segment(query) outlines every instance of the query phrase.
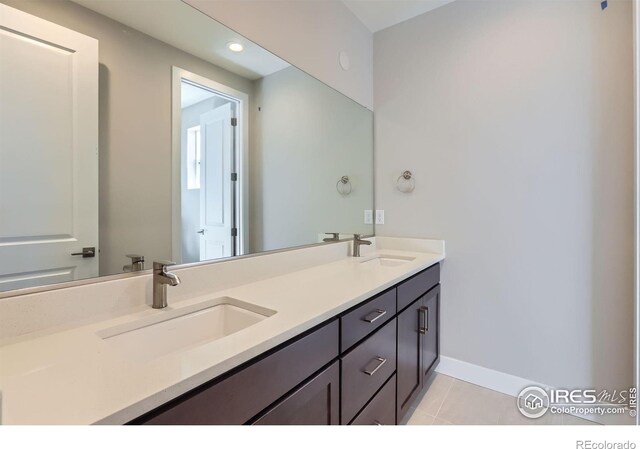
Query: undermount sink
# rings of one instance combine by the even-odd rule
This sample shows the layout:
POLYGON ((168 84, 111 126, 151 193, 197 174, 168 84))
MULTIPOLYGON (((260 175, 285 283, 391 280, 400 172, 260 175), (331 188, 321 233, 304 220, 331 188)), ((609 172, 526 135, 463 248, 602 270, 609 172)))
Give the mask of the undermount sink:
POLYGON ((174 310, 166 309, 146 318, 99 331, 97 335, 114 348, 137 360, 148 360, 180 350, 204 344, 227 336, 247 328, 275 314, 276 311, 228 297, 222 297, 174 310))
POLYGON ((386 255, 380 255, 370 259, 364 260, 360 263, 363 264, 390 267, 399 266, 415 260, 415 257, 404 256, 386 255))

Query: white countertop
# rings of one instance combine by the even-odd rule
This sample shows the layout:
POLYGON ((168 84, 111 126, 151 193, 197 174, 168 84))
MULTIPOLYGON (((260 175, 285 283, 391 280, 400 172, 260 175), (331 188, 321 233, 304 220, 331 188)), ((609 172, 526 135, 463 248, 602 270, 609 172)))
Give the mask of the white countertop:
POLYGON ((158 310, 142 305, 119 317, 20 341, 0 348, 0 390, 2 394, 2 424, 90 424, 95 423, 118 424, 127 422, 276 346, 422 270, 444 259, 444 254, 439 254, 392 249, 380 249, 361 258, 347 258, 337 261, 185 300, 172 305, 170 292, 168 309, 158 310), (222 296, 227 296, 274 310, 276 314, 232 335, 194 347, 177 351, 148 361, 133 360, 111 346, 96 334, 101 330, 222 296), (416 257, 411 261, 396 267, 361 264, 363 260, 379 254, 416 257))

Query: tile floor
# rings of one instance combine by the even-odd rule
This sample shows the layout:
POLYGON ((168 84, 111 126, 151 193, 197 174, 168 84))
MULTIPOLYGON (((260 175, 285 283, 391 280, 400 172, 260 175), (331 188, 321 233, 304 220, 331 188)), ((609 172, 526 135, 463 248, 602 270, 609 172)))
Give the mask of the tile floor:
POLYGON ((521 425, 537 424, 550 425, 592 425, 596 423, 569 415, 555 415, 548 413, 537 419, 529 419, 520 414, 516 406, 516 401, 514 397, 468 383, 442 374, 433 373, 427 382, 427 387, 421 398, 417 398, 416 405, 407 415, 401 424, 418 425, 482 424, 521 425))

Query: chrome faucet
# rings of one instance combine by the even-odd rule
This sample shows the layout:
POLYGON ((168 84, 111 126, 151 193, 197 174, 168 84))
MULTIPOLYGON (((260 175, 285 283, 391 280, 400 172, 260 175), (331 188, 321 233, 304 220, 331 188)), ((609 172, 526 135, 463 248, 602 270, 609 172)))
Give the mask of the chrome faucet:
POLYGON ((323 242, 336 242, 340 240, 339 237, 339 233, 325 233, 326 235, 330 235, 333 237, 328 237, 323 239, 323 242))
POLYGON ((361 238, 361 234, 354 234, 353 247, 353 257, 360 257, 360 246, 363 245, 371 245, 372 241, 364 240, 361 238))
POLYGON ((152 307, 158 309, 167 307, 167 285, 176 286, 180 284, 180 278, 175 274, 167 271, 167 267, 175 264, 174 262, 168 261, 154 261, 153 266, 153 300, 152 307))

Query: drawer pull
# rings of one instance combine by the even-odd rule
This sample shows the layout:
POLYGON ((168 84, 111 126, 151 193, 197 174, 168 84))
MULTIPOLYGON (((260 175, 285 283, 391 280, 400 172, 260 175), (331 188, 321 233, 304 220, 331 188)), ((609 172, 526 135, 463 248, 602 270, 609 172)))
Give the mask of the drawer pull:
POLYGON ((384 425, 383 424, 376 420, 373 421, 374 425, 380 426, 384 425))
POLYGON ((378 363, 376 367, 372 370, 369 370, 365 368, 363 371, 364 373, 370 376, 374 375, 387 361, 387 359, 378 356, 373 359, 372 362, 376 362, 378 363))
POLYGON ((419 327, 419 332, 422 334, 426 334, 428 331, 429 308, 427 307, 422 306, 419 310, 419 318, 420 322, 419 327))
POLYGON ((376 309, 376 310, 370 313, 363 318, 363 321, 370 323, 374 322, 383 316, 386 315, 387 311, 385 310, 380 309, 376 309))

